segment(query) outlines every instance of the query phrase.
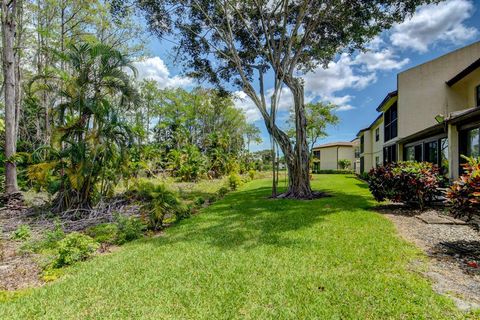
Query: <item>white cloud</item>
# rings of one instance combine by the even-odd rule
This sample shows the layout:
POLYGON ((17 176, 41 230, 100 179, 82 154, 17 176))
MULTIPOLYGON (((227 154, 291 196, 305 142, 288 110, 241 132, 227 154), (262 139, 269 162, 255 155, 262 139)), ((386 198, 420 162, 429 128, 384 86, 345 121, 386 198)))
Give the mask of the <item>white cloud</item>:
POLYGON ((146 79, 153 80, 157 82, 160 88, 174 87, 185 87, 191 85, 193 81, 191 78, 176 76, 171 77, 168 68, 164 62, 160 57, 150 57, 134 63, 134 65, 138 71, 138 75, 137 79, 141 80, 146 79))
POLYGON ((467 0, 450 0, 437 4, 433 4, 421 6, 411 18, 401 23, 394 26, 390 39, 393 45, 402 48, 409 48, 420 52, 424 52, 428 51, 429 45, 439 41, 448 43, 459 44, 471 39, 478 34, 478 29, 471 27, 464 26, 464 21, 472 16, 475 9, 473 3, 467 0))
POLYGON ((326 68, 318 67, 312 72, 304 76, 305 82, 305 89, 308 94, 333 103, 338 105, 337 111, 345 111, 355 109, 349 103, 353 97, 349 95, 337 95, 338 92, 348 89, 362 89, 376 81, 376 72, 361 73, 357 66, 364 63, 353 60, 348 54, 342 54, 338 60, 334 62, 330 62, 326 68))
POLYGON ((409 63, 410 59, 406 58, 402 60, 398 60, 398 56, 396 56, 392 50, 388 49, 383 49, 379 51, 370 51, 363 53, 357 55, 354 61, 359 64, 363 64, 368 71, 385 70, 391 70, 400 69, 404 66, 409 63))
POLYGON ((251 99, 252 98, 248 97, 246 93, 242 91, 237 91, 233 93, 235 101, 235 106, 239 109, 243 111, 246 117, 247 122, 250 123, 254 122, 258 120, 262 119, 261 113, 260 112, 257 107, 251 99))

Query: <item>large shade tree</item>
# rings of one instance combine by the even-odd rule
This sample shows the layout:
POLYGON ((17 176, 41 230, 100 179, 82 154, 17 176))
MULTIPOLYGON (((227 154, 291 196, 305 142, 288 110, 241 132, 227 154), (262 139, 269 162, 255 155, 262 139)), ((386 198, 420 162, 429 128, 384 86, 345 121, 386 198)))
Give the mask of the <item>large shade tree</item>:
MULTIPOLYGON (((182 63, 191 76, 207 80, 220 87, 236 87, 244 91, 260 111, 268 131, 279 145, 285 157, 289 179, 288 190, 281 197, 298 198, 311 198, 315 195, 310 186, 309 173, 309 151, 307 140, 303 75, 320 65, 325 66, 341 52, 363 49, 365 44, 380 32, 401 21, 414 12, 417 6, 432 1, 426 0, 380 0, 358 1, 334 0, 137 0, 137 5, 146 12, 147 21, 152 31, 162 38, 173 33, 182 63), (275 122, 280 95, 285 85, 293 93, 295 122, 295 138, 292 142, 286 132, 280 129, 275 122), (271 88, 267 91, 265 79, 273 79, 271 88)), ((125 1, 113 0, 113 8, 120 12, 125 1)))

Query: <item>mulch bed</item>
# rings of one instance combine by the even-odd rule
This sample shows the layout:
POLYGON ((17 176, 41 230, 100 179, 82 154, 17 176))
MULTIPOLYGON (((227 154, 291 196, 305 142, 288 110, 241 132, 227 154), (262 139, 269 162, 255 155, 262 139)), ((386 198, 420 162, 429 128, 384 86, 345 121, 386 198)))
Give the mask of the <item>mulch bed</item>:
POLYGON ((433 287, 438 293, 450 295, 460 309, 466 310, 480 308, 480 234, 476 226, 450 217, 441 209, 432 209, 422 212, 399 205, 378 206, 377 209, 394 223, 400 235, 407 240, 414 243, 426 253, 430 261, 428 271, 423 273, 434 282, 433 287))

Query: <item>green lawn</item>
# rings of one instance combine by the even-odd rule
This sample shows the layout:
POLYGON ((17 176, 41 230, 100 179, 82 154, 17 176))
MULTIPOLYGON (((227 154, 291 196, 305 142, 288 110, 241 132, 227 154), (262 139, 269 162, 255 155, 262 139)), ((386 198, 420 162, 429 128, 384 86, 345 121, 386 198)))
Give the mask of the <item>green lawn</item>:
POLYGON ((315 189, 327 191, 332 197, 311 201, 268 200, 270 180, 253 181, 195 216, 168 229, 162 237, 132 242, 114 253, 98 257, 74 267, 60 280, 0 305, 0 319, 266 319, 452 319, 459 315, 450 301, 434 293, 428 281, 409 269, 409 262, 423 258, 419 251, 399 238, 395 233, 394 226, 385 218, 369 209, 373 203, 366 186, 351 176, 324 175, 315 177, 313 184, 315 189))

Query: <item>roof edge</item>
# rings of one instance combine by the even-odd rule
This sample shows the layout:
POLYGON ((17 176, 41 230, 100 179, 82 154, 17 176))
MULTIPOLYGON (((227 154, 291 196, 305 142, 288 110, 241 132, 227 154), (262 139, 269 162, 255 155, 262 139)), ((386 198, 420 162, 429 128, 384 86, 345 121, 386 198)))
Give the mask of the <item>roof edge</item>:
POLYGON ((379 113, 380 112, 383 106, 391 99, 397 96, 398 96, 398 90, 394 90, 396 91, 389 92, 376 109, 379 113))

